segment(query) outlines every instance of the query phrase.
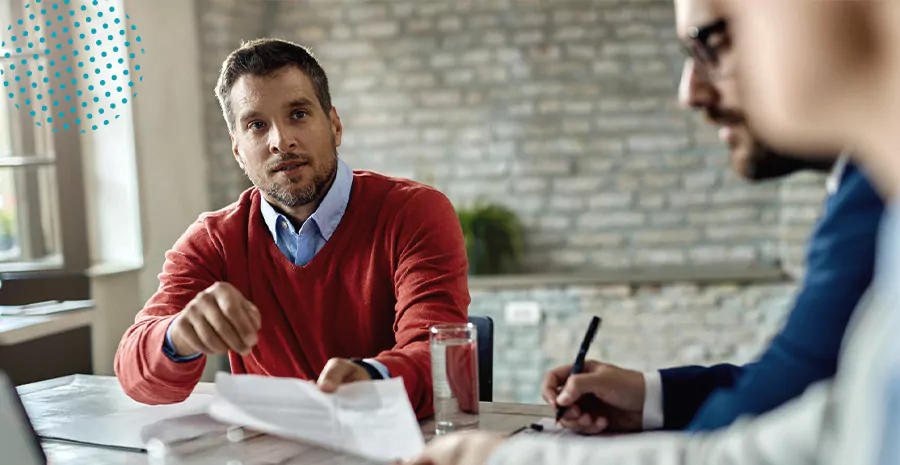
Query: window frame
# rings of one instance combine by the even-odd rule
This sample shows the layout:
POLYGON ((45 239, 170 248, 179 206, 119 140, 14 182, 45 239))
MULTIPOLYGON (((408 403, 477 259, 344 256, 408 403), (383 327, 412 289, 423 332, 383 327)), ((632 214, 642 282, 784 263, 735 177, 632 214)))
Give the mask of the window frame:
MULTIPOLYGON (((26 294, 38 293, 41 299, 66 298, 88 298, 89 288, 87 277, 90 261, 81 134, 76 130, 43 131, 47 136, 46 153, 37 153, 39 130, 25 109, 15 110, 7 106, 10 117, 10 134, 14 149, 13 157, 0 157, 0 169, 12 169, 16 171, 16 193, 23 193, 24 221, 18 221, 19 237, 24 240, 22 260, 0 264, 0 303, 17 299, 15 289, 27 289, 26 294), (47 258, 41 252, 47 250, 46 236, 42 219, 39 167, 51 166, 55 168, 50 185, 54 198, 56 221, 54 227, 59 230, 59 256, 47 258), (50 286, 41 286, 42 280, 50 286)), ((25 4, 34 0, 0 0, 11 23, 26 13, 25 4)), ((64 33, 60 24, 46 28, 46 33, 56 32, 62 39, 64 53, 71 54, 72 47, 66 40, 75 36, 72 32, 64 33)), ((76 98, 77 86, 67 86, 56 93, 62 99, 66 97, 76 98)), ((67 77, 56 78, 48 73, 49 86, 57 90, 67 77)), ((37 10, 26 10, 30 13, 39 14, 37 10)), ((69 31, 75 30, 70 24, 69 31)))

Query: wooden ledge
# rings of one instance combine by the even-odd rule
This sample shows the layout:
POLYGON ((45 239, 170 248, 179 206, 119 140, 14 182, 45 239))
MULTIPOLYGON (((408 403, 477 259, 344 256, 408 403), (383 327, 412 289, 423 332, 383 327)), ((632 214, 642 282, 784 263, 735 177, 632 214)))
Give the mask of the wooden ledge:
POLYGON ((711 266, 707 267, 690 266, 692 267, 669 267, 622 270, 607 270, 590 273, 522 274, 517 275, 469 276, 469 288, 475 290, 571 286, 596 285, 645 285, 683 283, 692 283, 702 285, 725 283, 761 283, 790 282, 795 279, 781 268, 711 266))

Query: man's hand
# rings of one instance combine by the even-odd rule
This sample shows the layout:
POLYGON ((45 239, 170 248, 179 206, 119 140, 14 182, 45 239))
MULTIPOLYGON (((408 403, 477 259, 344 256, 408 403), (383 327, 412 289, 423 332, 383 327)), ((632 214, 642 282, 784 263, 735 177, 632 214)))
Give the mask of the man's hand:
POLYGON ((643 421, 643 408, 645 396, 644 374, 595 361, 586 361, 582 374, 570 376, 571 365, 559 367, 549 372, 544 379, 542 387, 542 397, 549 405, 568 407, 561 421, 562 426, 583 434, 598 434, 604 431, 629 432, 642 430, 643 421))
POLYGON ((261 319, 259 310, 231 285, 224 282, 218 282, 198 294, 185 308, 172 324, 170 335, 177 355, 184 356, 197 353, 212 354, 220 354, 233 351, 245 356, 258 342, 258 332, 261 326, 261 319))
POLYGON ((371 380, 369 373, 362 367, 350 360, 338 358, 333 358, 328 361, 325 367, 317 380, 317 384, 320 390, 327 393, 334 393, 341 385, 354 382, 371 380))
POLYGON ((409 464, 412 465, 483 465, 487 463, 489 458, 496 448, 503 444, 504 438, 495 434, 477 431, 469 431, 436 438, 429 443, 421 456, 409 464))

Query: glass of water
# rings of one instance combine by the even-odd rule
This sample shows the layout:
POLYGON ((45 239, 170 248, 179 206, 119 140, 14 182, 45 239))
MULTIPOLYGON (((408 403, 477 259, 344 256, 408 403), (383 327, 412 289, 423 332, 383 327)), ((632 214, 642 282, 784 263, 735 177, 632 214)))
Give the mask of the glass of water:
POLYGON ((477 339, 476 327, 470 323, 432 325, 430 329, 430 347, 432 364, 436 434, 440 435, 457 430, 477 427, 479 419, 479 394, 477 339))

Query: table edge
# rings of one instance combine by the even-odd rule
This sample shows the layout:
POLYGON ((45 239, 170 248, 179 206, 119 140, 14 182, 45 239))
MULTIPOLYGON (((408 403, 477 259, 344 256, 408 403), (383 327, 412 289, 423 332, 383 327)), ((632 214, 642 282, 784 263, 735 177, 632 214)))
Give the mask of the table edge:
POLYGON ((55 388, 73 383, 78 375, 75 374, 49 379, 21 385, 16 387, 19 394, 21 396, 55 388))

